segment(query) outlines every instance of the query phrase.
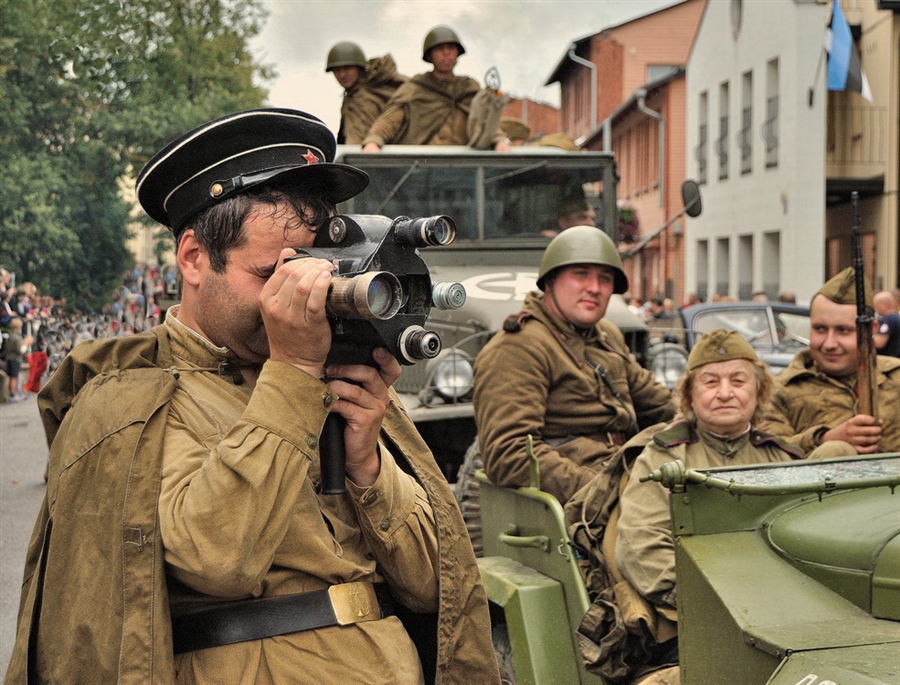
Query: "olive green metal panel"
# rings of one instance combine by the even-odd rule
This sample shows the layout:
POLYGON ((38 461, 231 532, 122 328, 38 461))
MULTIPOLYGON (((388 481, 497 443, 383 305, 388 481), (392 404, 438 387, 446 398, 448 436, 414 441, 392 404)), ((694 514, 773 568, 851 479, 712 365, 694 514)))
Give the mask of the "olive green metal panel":
MULTIPOLYGON (((768 525, 768 536, 771 545, 785 556, 794 566, 866 611, 871 611, 872 593, 872 575, 882 551, 890 540, 900 535, 900 493, 894 493, 887 487, 840 492, 790 508, 776 516, 768 525)), ((895 603, 900 606, 900 589, 896 589, 895 603)))
POLYGON ((681 667, 681 681, 683 685, 722 685, 728 683, 765 683, 780 662, 778 658, 749 644, 743 631, 698 563, 705 561, 680 548, 676 543, 679 624, 691 626, 689 631, 681 630, 679 636, 679 651, 681 667))
POLYGON ((876 685, 900 683, 900 648, 895 644, 881 644, 819 652, 807 652, 791 655, 786 659, 773 677, 768 681, 766 685, 876 685))
MULTIPOLYGON (((554 496, 533 488, 499 488, 490 483, 483 471, 479 471, 480 495, 483 547, 485 557, 502 557, 516 562, 557 582, 563 594, 562 606, 565 612, 565 620, 555 623, 551 629, 565 633, 574 646, 576 630, 591 603, 568 538, 562 506, 554 496)), ((575 659, 580 679, 572 682, 602 684, 602 679, 586 671, 576 646, 575 659)))
POLYGON ((518 685, 573 685, 581 682, 578 666, 580 659, 570 631, 566 629, 567 620, 564 595, 560 583, 526 566, 505 557, 485 557, 478 560, 479 566, 489 599, 504 608, 518 685))
POLYGON ((872 615, 879 618, 900 621, 900 535, 892 539, 885 547, 881 554, 874 570, 872 582, 872 615))

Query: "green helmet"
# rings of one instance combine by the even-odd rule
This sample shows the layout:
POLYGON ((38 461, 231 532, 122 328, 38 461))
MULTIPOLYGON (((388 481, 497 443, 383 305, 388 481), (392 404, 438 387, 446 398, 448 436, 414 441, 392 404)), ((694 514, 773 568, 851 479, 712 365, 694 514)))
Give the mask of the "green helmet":
POLYGON ((612 239, 599 228, 592 226, 574 226, 563 231, 552 240, 545 250, 540 264, 537 282, 538 288, 543 291, 546 278, 552 271, 563 266, 577 264, 594 264, 608 266, 615 271, 614 293, 621 294, 628 290, 628 280, 623 270, 620 255, 612 239))
POLYGON ((326 72, 331 72, 335 67, 352 66, 357 66, 365 70, 367 66, 367 61, 364 53, 360 46, 352 42, 339 42, 332 47, 328 53, 326 67, 326 72))
POLYGON ((449 43, 456 44, 459 50, 459 56, 463 55, 466 51, 455 31, 448 26, 440 25, 431 29, 427 34, 424 40, 423 47, 423 55, 422 59, 427 62, 431 62, 429 53, 431 49, 439 45, 449 43))

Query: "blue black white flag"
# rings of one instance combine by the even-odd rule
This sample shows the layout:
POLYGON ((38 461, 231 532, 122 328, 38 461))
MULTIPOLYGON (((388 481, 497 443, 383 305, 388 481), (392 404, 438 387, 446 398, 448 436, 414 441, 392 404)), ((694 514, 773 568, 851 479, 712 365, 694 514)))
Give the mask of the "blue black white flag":
POLYGON ((827 88, 832 91, 849 90, 858 91, 869 103, 873 100, 868 81, 861 67, 859 54, 853 41, 850 27, 843 13, 839 0, 834 0, 832 16, 825 38, 825 48, 828 54, 827 88))

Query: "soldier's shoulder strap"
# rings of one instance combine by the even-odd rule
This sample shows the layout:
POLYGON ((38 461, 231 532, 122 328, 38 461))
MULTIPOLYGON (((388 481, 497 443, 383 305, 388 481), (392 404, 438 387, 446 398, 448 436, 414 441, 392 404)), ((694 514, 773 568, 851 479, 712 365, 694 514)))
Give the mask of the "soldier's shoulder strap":
POLYGON ((521 311, 517 313, 512 314, 505 319, 502 327, 505 332, 514 333, 521 331, 524 325, 525 321, 536 318, 532 313, 525 311, 521 311))

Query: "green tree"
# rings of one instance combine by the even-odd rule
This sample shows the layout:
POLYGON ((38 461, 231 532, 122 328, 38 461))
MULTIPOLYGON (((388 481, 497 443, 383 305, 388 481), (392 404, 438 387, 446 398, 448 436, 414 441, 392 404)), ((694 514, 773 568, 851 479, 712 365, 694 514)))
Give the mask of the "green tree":
POLYGON ((71 304, 84 309, 100 308, 130 262, 126 247, 130 208, 119 191, 122 178, 132 178, 154 152, 175 136, 203 122, 234 111, 261 106, 267 95, 264 85, 275 75, 271 67, 254 62, 247 44, 260 30, 266 14, 258 0, 0 0, 0 263, 15 271, 20 281, 30 280, 46 293, 67 298, 71 304))

